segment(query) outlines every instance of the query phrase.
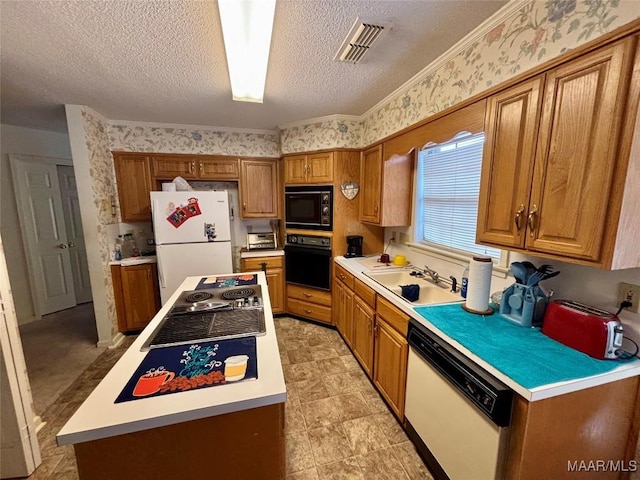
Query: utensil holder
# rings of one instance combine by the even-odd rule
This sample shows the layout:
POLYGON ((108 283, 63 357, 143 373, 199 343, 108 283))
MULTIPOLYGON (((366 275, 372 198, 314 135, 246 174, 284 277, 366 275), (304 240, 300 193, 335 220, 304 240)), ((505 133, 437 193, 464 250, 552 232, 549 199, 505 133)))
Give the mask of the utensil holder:
POLYGON ((538 286, 529 286, 515 283, 505 289, 503 293, 500 305, 500 314, 517 324, 526 327, 537 326, 541 326, 548 301, 547 297, 538 286))

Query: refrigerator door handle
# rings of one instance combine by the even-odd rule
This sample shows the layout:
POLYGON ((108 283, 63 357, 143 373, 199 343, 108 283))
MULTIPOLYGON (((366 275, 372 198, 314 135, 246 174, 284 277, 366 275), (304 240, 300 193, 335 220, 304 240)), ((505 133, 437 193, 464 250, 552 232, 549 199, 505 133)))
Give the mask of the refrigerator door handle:
POLYGON ((157 264, 158 274, 160 287, 162 288, 166 288, 165 276, 164 273, 163 268, 163 264, 161 260, 162 256, 161 255, 157 255, 157 260, 156 258, 157 264))

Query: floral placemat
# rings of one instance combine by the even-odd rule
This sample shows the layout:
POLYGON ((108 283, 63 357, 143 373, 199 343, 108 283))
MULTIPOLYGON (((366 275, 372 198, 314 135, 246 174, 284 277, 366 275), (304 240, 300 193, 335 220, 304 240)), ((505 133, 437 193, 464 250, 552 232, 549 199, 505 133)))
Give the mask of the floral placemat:
POLYGON ((204 388, 253 379, 257 379, 256 337, 239 338, 154 349, 147 354, 114 402, 117 403, 204 388))

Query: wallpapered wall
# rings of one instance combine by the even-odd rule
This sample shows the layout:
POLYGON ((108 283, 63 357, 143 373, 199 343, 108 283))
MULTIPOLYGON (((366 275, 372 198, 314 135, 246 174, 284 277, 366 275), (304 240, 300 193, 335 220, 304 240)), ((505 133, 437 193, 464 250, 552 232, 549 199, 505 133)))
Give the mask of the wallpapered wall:
POLYGON ((111 150, 166 153, 211 154, 268 157, 280 157, 279 141, 277 132, 267 133, 258 133, 231 131, 202 127, 185 128, 183 127, 157 126, 112 123, 109 129, 109 142, 111 150))
MULTIPOLYGON (((86 252, 90 255, 100 255, 100 264, 103 270, 105 305, 111 329, 111 339, 117 334, 117 319, 111 274, 109 269, 110 253, 106 226, 116 221, 111 214, 110 209, 101 208, 105 200, 110 204, 112 198, 117 199, 117 194, 113 161, 110 149, 108 134, 108 124, 89 108, 83 107, 81 111, 90 168, 89 173, 91 179, 93 196, 92 200, 94 209, 98 213, 94 225, 96 229, 98 252, 86 252)), ((94 291, 94 302, 97 302, 95 286, 91 285, 94 291)))
POLYGON ((340 147, 363 147, 439 112, 537 65, 640 17, 638 0, 561 0, 547 1, 535 0, 521 4, 520 8, 498 12, 494 22, 450 50, 440 61, 427 67, 419 76, 418 80, 397 92, 385 103, 364 114, 362 121, 349 124, 329 121, 281 130, 281 148, 283 153, 290 153, 340 147), (344 136, 351 131, 352 135, 344 136))
MULTIPOLYGON (((359 119, 338 115, 281 130, 279 138, 277 132, 241 132, 204 127, 164 126, 118 122, 109 123, 83 108, 87 148, 90 153, 93 199, 98 211, 101 199, 117 198, 112 160, 109 150, 277 157, 281 154, 332 148, 359 148, 370 144, 447 108, 517 74, 640 17, 637 0, 561 0, 549 1, 533 0, 529 2, 515 3, 498 13, 492 22, 451 50, 440 60, 425 69, 416 81, 402 89, 359 119)), ((109 255, 104 226, 114 221, 106 212, 100 212, 97 225, 101 257, 105 272, 105 280, 112 331, 116 330, 115 310, 108 266, 109 255)))

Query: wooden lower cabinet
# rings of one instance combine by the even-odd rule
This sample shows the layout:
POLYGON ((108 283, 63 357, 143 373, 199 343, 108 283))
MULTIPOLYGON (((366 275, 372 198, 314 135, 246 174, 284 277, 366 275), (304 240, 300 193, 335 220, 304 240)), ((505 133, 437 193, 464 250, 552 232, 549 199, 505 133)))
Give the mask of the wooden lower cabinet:
POLYGON ((353 310, 354 294, 346 285, 334 278, 333 297, 333 310, 334 322, 337 329, 349 347, 352 347, 353 335, 353 310))
POLYGON ((375 311, 358 296, 354 296, 353 309, 353 338, 351 347, 354 355, 370 378, 373 376, 374 338, 375 311))
POLYGON ((640 381, 638 376, 534 402, 530 402, 515 394, 506 459, 505 480, 530 480, 558 478, 581 479, 613 479, 628 478, 624 471, 614 469, 612 465, 629 468, 634 457, 638 435, 638 386, 640 381), (608 469, 570 471, 570 467, 597 461, 607 462, 608 469))
POLYGON ((271 405, 160 427, 74 444, 79 479, 84 480, 101 480, 124 479, 138 480, 157 479, 246 479, 279 480, 285 478, 285 442, 284 423, 285 403, 271 405))
POLYGON ((328 324, 333 324, 332 313, 332 298, 331 293, 326 291, 292 284, 287 284, 287 312, 302 317, 328 324))
POLYGON ((123 332, 143 330, 161 307, 156 264, 148 263, 145 264, 125 266, 111 265, 111 271, 118 322, 118 331, 123 332))
POLYGON ((404 421, 404 409, 408 351, 408 344, 404 336, 397 332, 394 328, 378 315, 376 319, 375 338, 374 373, 373 382, 400 421, 404 421))
POLYGON ((242 258, 242 269, 244 272, 257 271, 264 271, 266 276, 272 313, 277 314, 285 312, 285 298, 284 261, 282 256, 271 256, 267 257, 242 258))

